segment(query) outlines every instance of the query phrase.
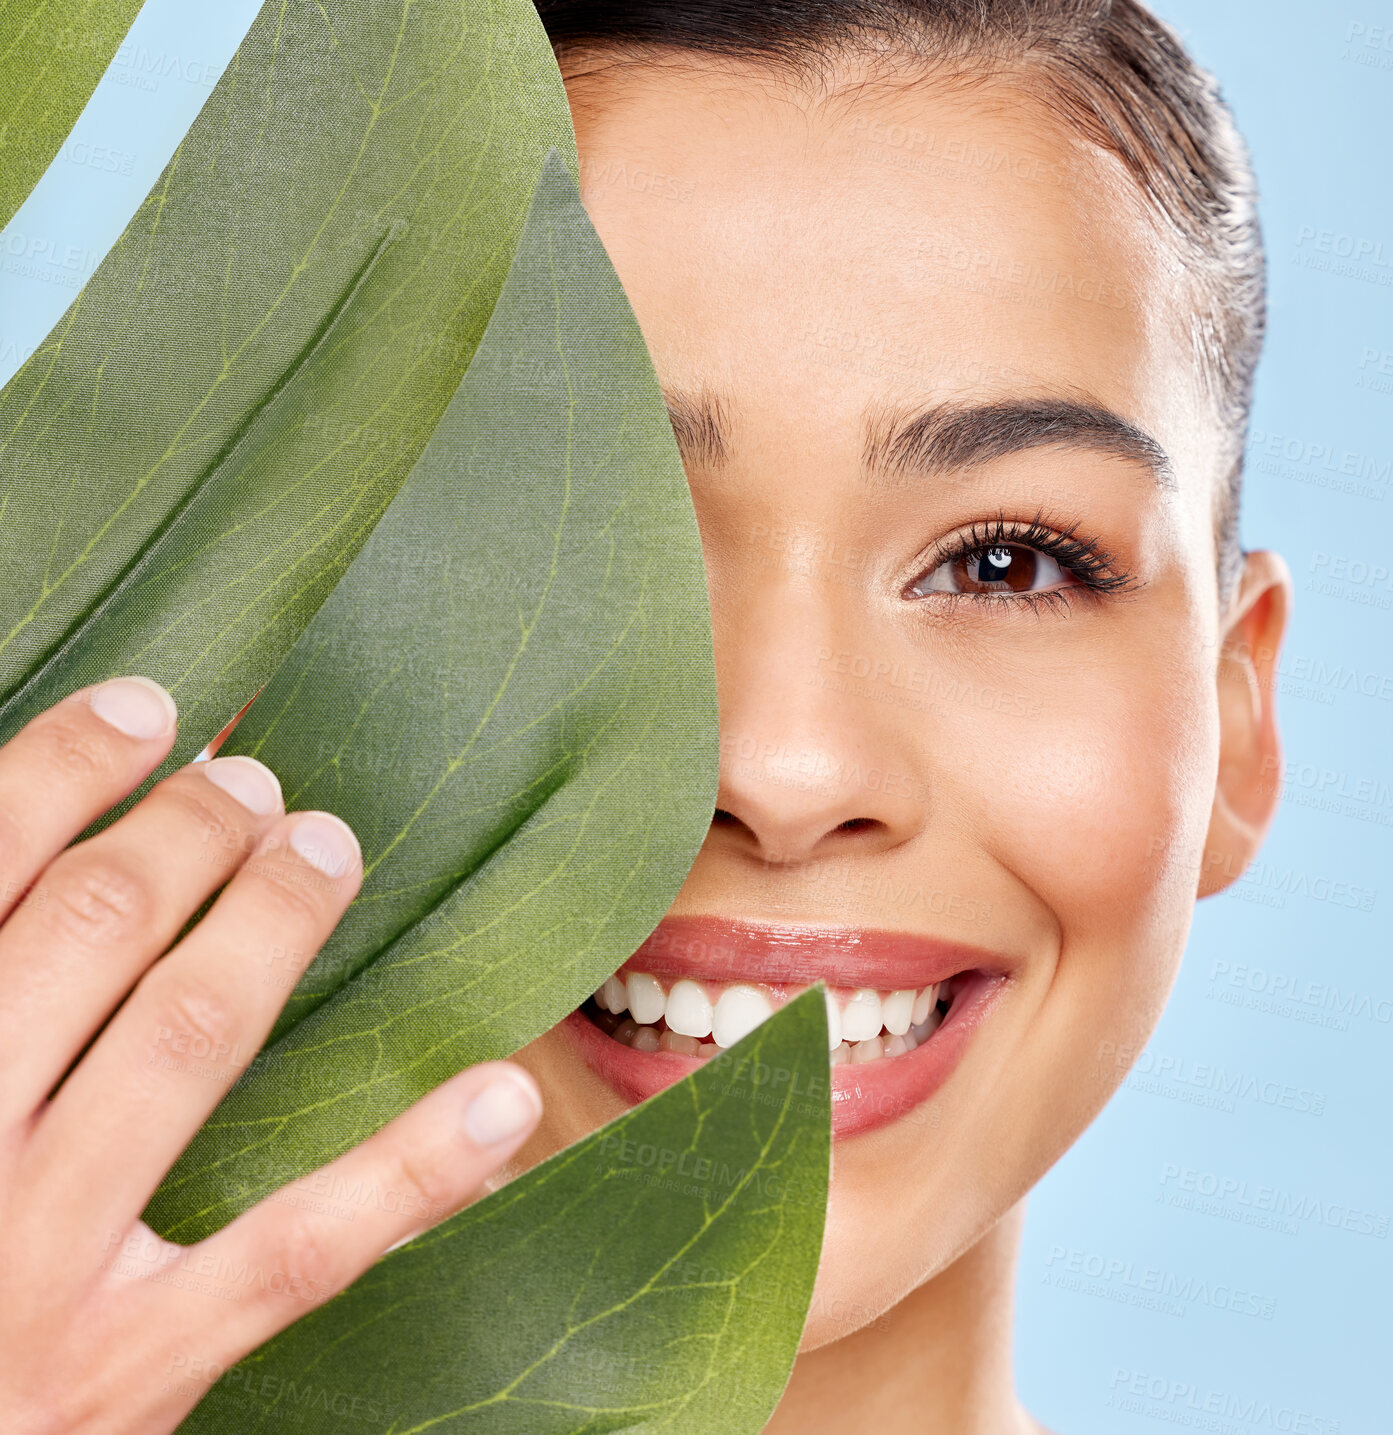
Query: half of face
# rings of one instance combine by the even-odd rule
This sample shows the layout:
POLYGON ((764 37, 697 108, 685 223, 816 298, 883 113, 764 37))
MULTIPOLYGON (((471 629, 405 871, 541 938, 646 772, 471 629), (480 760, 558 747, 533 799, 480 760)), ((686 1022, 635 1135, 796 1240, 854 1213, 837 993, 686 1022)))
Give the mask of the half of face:
MULTIPOLYGON (((758 69, 693 60, 652 73, 639 64, 570 84, 589 210, 631 300, 671 405, 699 522, 711 596, 721 728, 719 809, 685 886, 655 935, 568 1019, 522 1054, 552 1095, 536 1153, 558 1148, 686 1073, 815 981, 827 985, 837 1151, 817 1309, 855 1308, 866 1321, 949 1264, 1000 1220, 1097 1113, 1156 1023, 1183 950, 1210 828, 1228 716, 1216 678, 1226 634, 1217 596, 1212 511, 1221 436, 1192 370, 1187 292, 1174 253, 1121 165, 1009 90, 853 86, 814 100, 758 69), (640 185, 637 174, 677 176, 676 186, 640 185)), ((809 1345, 846 1334, 845 1322, 813 1318, 809 1345)))

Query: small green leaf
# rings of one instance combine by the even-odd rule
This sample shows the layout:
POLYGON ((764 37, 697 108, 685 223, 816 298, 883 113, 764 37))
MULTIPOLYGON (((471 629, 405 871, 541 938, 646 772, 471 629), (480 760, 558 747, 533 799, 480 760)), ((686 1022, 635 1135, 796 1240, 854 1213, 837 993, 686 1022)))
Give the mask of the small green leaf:
POLYGON ((554 1025, 625 961, 671 905, 708 830, 716 792, 717 719, 709 611, 699 536, 675 440, 639 328, 566 164, 554 153, 543 170, 514 263, 474 362, 416 468, 363 551, 224 748, 257 755, 280 774, 288 805, 336 810, 359 832, 367 874, 362 893, 296 992, 271 1042, 184 1153, 147 1215, 171 1239, 198 1238, 277 1185, 340 1154, 466 1064, 510 1053, 554 1025))
POLYGON ((383 1260, 343 1294, 303 1319, 223 1377, 180 1429, 187 1435, 293 1431, 300 1435, 419 1435, 593 1435, 620 1430, 688 1435, 752 1435, 766 1424, 791 1372, 816 1272, 824 1222, 831 1139, 825 1005, 820 987, 800 996, 738 1044, 675 1085, 383 1260))
POLYGON ((170 765, 187 760, 232 718, 270 676, 373 528, 433 430, 476 348, 506 274, 540 164, 552 146, 575 168, 574 140, 561 80, 536 11, 526 0, 282 0, 266 5, 150 196, 61 322, 0 395, 0 739, 75 687, 127 670, 163 681, 181 705, 181 735, 170 765))
POLYGON ((141 0, 0 0, 0 226, 9 221, 60 149, 124 38, 141 6, 141 0))

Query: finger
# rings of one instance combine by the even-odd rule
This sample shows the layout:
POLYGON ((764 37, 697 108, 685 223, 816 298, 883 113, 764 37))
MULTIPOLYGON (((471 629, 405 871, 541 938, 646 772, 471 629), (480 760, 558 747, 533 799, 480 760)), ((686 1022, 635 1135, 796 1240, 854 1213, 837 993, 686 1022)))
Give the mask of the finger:
POLYGON ((235 1360, 352 1283, 393 1245, 434 1225, 469 1202, 537 1127, 542 1099, 531 1076, 513 1063, 497 1062, 478 1065, 447 1081, 362 1144, 306 1178, 281 1188, 213 1236, 173 1258, 192 1269, 224 1273, 217 1299, 189 1299, 182 1324, 191 1342, 205 1346, 222 1341, 226 1360, 235 1360))
POLYGON ((239 867, 283 809, 279 785, 271 771, 252 759, 238 757, 190 765, 161 782, 136 807, 105 831, 61 854, 44 870, 29 900, 0 929, 0 990, 7 995, 0 1017, 0 1069, 5 1070, 0 1115, 32 1114, 143 972, 165 951, 197 908, 239 867))
POLYGON ((29 1190, 41 1191, 53 1219, 124 1231, 139 1214, 167 1170, 260 1047, 292 985, 333 928, 359 887, 362 871, 358 844, 348 826, 328 813, 296 813, 275 824, 199 924, 165 958, 150 969, 42 1114, 22 1159, 19 1178, 29 1190))
POLYGON ((125 677, 79 691, 34 718, 0 749, 0 921, 10 913, 48 862, 91 823, 134 790, 167 755, 174 742, 178 718, 174 701, 162 687, 143 677, 125 677))

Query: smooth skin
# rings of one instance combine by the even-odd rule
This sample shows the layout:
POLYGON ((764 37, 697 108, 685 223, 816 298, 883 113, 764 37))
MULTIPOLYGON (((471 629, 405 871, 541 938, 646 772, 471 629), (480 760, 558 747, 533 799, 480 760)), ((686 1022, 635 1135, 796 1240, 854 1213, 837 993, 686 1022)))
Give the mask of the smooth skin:
POLYGON ((298 1186, 293 1182, 196 1246, 163 1242, 138 1218, 166 1171, 259 1048, 289 990, 355 895, 363 877, 358 845, 350 829, 330 813, 285 813, 275 776, 249 757, 220 758, 178 770, 99 835, 69 846, 92 822, 136 789, 172 749, 176 706, 161 687, 138 677, 79 692, 35 719, 0 750, 0 1214, 0 1423, 7 1435, 157 1435, 174 1428, 222 1370, 350 1283, 388 1249, 462 1207, 532 1132, 541 1108, 535 1082, 513 1063, 484 1063, 443 1084, 374 1136, 298 1186), (390 1192, 343 1215, 310 1194, 317 1189, 390 1192), (209 914, 179 942, 185 922, 221 887, 209 914))

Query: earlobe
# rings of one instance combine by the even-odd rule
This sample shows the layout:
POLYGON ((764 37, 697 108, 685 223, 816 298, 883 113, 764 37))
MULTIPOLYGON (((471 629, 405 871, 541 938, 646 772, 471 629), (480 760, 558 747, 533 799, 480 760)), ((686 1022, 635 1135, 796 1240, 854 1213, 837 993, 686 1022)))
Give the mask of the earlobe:
POLYGON ((1199 880, 1198 897, 1212 895, 1236 881, 1256 853, 1273 818, 1280 795, 1282 752, 1276 712, 1278 662, 1291 608, 1293 587, 1289 569, 1280 555, 1266 550, 1246 554, 1244 570, 1227 615, 1216 677, 1220 724, 1220 749, 1215 797, 1199 880))

